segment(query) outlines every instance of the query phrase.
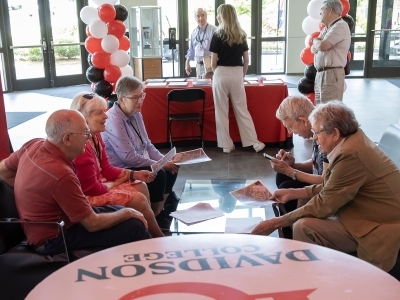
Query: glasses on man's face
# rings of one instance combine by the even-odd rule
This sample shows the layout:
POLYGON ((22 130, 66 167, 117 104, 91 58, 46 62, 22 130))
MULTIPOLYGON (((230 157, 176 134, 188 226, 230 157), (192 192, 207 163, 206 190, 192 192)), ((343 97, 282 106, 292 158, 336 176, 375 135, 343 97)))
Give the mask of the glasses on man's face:
POLYGON ((136 102, 136 101, 143 100, 145 99, 146 95, 147 94, 143 92, 141 95, 136 95, 131 97, 125 96, 124 97, 136 102))
POLYGON ((322 129, 318 131, 316 131, 312 129, 311 130, 311 131, 313 135, 313 136, 317 136, 318 137, 321 133, 325 131, 325 129, 322 129))
POLYGON ((96 94, 92 93, 90 94, 84 94, 82 97, 89 100, 93 99, 95 95, 96 94))
POLYGON ((81 135, 85 136, 86 139, 90 139, 92 136, 90 132, 87 132, 83 133, 68 133, 70 134, 74 134, 81 135))

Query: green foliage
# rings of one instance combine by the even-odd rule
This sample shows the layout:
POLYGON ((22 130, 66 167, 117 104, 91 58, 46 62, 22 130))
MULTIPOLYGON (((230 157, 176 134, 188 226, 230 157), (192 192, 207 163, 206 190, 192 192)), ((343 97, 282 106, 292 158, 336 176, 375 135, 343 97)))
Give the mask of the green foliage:
MULTIPOLYGON (((56 57, 56 58, 61 59, 65 59, 67 60, 75 58, 80 55, 80 50, 78 45, 73 45, 69 46, 55 46, 54 49, 56 57)), ((65 43, 73 43, 74 41, 67 39, 62 39, 58 42, 62 44, 65 43)))
POLYGON ((30 48, 28 49, 15 49, 14 52, 14 56, 17 61, 29 61, 34 62, 39 61, 43 61, 42 53, 41 48, 30 48))

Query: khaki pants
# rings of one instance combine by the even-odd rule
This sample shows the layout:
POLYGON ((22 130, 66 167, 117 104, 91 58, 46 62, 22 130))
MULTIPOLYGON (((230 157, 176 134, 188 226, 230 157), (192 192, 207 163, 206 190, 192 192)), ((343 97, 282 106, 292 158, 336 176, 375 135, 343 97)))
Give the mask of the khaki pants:
POLYGON ((345 72, 343 68, 337 68, 335 69, 329 69, 325 71, 317 72, 315 79, 314 85, 315 95, 315 104, 325 103, 334 100, 343 100, 345 72))
POLYGON ((346 253, 357 252, 357 243, 354 239, 342 224, 336 217, 331 217, 327 219, 309 218, 302 218, 293 224, 293 239, 296 240, 319 245, 346 253))
POLYGON ((218 147, 224 148, 233 147, 233 142, 229 134, 229 99, 230 99, 238 126, 243 147, 251 146, 258 142, 253 120, 247 108, 247 103, 243 79, 243 66, 232 67, 218 66, 214 72, 212 89, 213 93, 215 109, 216 128, 218 147))

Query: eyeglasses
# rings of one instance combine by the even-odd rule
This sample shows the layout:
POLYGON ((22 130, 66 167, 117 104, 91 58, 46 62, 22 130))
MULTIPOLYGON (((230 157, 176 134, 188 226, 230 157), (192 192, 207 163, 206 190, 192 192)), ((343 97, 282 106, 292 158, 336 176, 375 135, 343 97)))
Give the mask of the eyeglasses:
POLYGON ((137 101, 141 99, 144 100, 146 96, 146 93, 143 92, 141 95, 136 95, 131 97, 125 96, 122 98, 127 98, 133 101, 137 101))
POLYGON ((82 135, 86 137, 86 139, 90 139, 92 136, 90 132, 87 132, 83 133, 70 133, 68 134, 73 134, 82 135))
POLYGON ((314 135, 319 136, 321 132, 324 132, 326 130, 324 129, 319 130, 321 131, 316 131, 311 129, 311 131, 313 134, 314 135))
POLYGON ((86 94, 82 96, 84 98, 90 100, 94 98, 95 94, 93 93, 89 94, 86 94))

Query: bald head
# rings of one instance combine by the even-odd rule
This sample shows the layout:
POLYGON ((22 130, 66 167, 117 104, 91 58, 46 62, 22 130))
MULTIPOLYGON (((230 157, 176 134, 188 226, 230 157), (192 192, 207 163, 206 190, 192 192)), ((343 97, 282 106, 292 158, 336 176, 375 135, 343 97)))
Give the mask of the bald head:
POLYGON ((47 135, 47 139, 54 144, 59 144, 62 140, 64 135, 69 132, 75 132, 79 130, 83 131, 86 127, 86 123, 85 119, 81 113, 75 110, 69 109, 61 109, 63 110, 58 110, 51 114, 46 123, 45 131, 47 135))

